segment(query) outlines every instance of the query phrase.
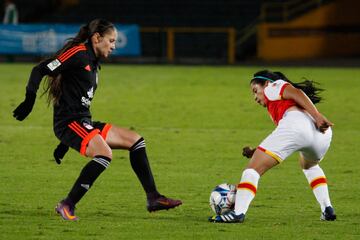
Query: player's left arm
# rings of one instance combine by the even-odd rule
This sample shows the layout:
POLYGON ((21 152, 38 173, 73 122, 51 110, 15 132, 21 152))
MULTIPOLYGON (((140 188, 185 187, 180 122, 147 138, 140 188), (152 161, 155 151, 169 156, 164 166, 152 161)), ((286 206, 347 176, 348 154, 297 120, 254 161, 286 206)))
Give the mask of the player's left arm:
POLYGON ((317 127, 321 132, 325 132, 330 126, 333 126, 333 123, 330 121, 318 111, 316 107, 305 93, 301 90, 297 88, 296 88, 290 84, 287 84, 282 94, 282 99, 291 99, 295 101, 299 106, 307 111, 314 119, 317 127))

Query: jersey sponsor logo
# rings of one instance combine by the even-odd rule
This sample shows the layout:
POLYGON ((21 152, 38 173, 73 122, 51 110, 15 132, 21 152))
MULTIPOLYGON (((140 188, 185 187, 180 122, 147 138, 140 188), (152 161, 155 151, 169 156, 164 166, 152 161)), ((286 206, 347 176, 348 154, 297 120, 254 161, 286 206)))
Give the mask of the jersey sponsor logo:
POLYGON ((82 105, 88 108, 89 108, 91 104, 91 100, 83 96, 81 99, 82 105))
POLYGON ((88 97, 83 96, 81 99, 82 105, 88 108, 90 107, 91 103, 91 99, 92 99, 94 94, 94 90, 93 87, 88 90, 90 91, 87 91, 87 93, 88 97))
POLYGON ((61 65, 61 62, 57 59, 54 60, 48 64, 47 65, 48 68, 52 71, 53 71, 61 65))
POLYGON ((93 87, 90 89, 89 90, 87 93, 88 96, 91 100, 93 97, 93 87))
POLYGON ((90 65, 88 65, 84 67, 84 69, 90 72, 91 70, 91 69, 90 65))

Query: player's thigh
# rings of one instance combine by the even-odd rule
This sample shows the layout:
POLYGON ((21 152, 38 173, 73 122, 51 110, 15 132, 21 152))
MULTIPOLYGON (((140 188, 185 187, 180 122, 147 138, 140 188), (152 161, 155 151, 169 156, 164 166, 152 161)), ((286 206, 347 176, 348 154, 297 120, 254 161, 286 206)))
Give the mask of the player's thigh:
POLYGON ((300 131, 297 126, 292 126, 295 124, 291 122, 281 122, 274 131, 263 140, 260 144, 258 148, 268 154, 272 156, 280 162, 284 160, 289 156, 296 151, 300 149, 307 144, 307 143, 301 133, 299 134, 300 131))
POLYGON ((141 137, 139 134, 135 132, 128 129, 119 127, 112 125, 108 132, 106 137, 106 141, 109 146, 114 149, 128 149, 134 145, 141 137))
POLYGON ((92 157, 98 155, 111 156, 111 150, 104 140, 98 139, 101 138, 99 129, 95 128, 94 127, 89 119, 83 118, 85 119, 79 119, 66 123, 61 126, 54 129, 56 135, 62 143, 78 151, 83 155, 92 157))
POLYGON ((314 166, 318 165, 319 161, 313 160, 309 160, 309 159, 307 160, 305 159, 301 152, 300 151, 300 155, 299 162, 302 169, 308 169, 314 166))
POLYGON ((330 146, 332 138, 332 130, 330 127, 329 129, 324 132, 326 133, 322 133, 315 129, 314 130, 314 134, 313 132, 314 139, 311 145, 305 148, 300 151, 300 155, 303 160, 303 161, 314 162, 320 162, 324 157, 330 146))
POLYGON ((247 166, 247 168, 251 168, 255 170, 261 175, 262 175, 268 170, 277 165, 279 162, 273 157, 258 149, 257 149, 254 153, 252 157, 247 166))
POLYGON ((96 135, 92 137, 87 146, 86 151, 86 156, 90 157, 94 157, 99 155, 108 157, 108 158, 112 159, 112 153, 111 149, 104 139, 102 137, 100 134, 96 134, 96 135))

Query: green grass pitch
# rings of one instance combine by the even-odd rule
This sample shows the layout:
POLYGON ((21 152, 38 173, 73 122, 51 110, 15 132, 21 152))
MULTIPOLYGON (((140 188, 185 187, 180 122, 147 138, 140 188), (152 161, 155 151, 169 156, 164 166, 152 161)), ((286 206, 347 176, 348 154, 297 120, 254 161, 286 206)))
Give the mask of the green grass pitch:
POLYGON ((261 178, 257 195, 250 207, 244 224, 217 225, 207 222, 207 217, 211 215, 208 200, 211 189, 222 182, 237 183, 247 162, 241 155, 242 147, 246 145, 255 146, 274 129, 266 111, 255 103, 249 88, 249 81, 253 73, 266 67, 145 66, 103 65, 100 74, 100 82, 92 104, 93 119, 99 120, 134 129, 146 139, 149 158, 158 188, 166 196, 183 199, 183 206, 172 210, 150 214, 145 209, 145 196, 140 184, 131 169, 126 151, 114 151, 112 164, 101 176, 77 207, 78 222, 65 222, 53 212, 55 204, 65 196, 87 160, 71 149, 61 165, 56 165, 52 158, 52 152, 57 142, 52 130, 52 109, 46 105, 45 97, 38 98, 32 113, 24 122, 18 122, 12 118, 12 110, 23 100, 27 79, 32 68, 32 64, 1 64, 0 72, 0 239, 204 239, 360 239, 360 209, 359 205, 360 159, 359 149, 360 135, 359 124, 360 114, 358 102, 360 91, 360 68, 328 68, 278 67, 269 69, 282 71, 293 81, 300 81, 303 76, 318 81, 325 90, 322 94, 325 101, 317 106, 335 125, 332 145, 321 165, 327 175, 332 202, 339 218, 334 222, 319 221, 320 209, 300 168, 296 153, 261 178))

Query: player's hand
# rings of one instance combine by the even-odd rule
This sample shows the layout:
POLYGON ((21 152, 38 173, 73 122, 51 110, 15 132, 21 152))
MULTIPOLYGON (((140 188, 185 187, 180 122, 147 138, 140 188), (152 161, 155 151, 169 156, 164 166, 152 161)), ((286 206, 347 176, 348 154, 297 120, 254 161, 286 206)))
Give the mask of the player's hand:
POLYGON ((248 158, 251 158, 253 155, 256 149, 255 147, 254 149, 249 147, 250 146, 247 146, 243 148, 243 150, 242 155, 248 158))
POLYGON ((53 155, 57 164, 61 164, 61 161, 69 149, 69 147, 65 145, 60 142, 59 144, 54 151, 53 155))
POLYGON ((21 103, 19 105, 13 112, 13 116, 18 120, 21 121, 25 119, 30 113, 31 112, 35 102, 36 96, 36 94, 31 92, 26 92, 26 96, 24 101, 21 103))
POLYGON ((325 133, 326 130, 330 127, 334 125, 333 123, 329 121, 326 117, 319 113, 316 117, 315 120, 316 125, 320 132, 325 133))

